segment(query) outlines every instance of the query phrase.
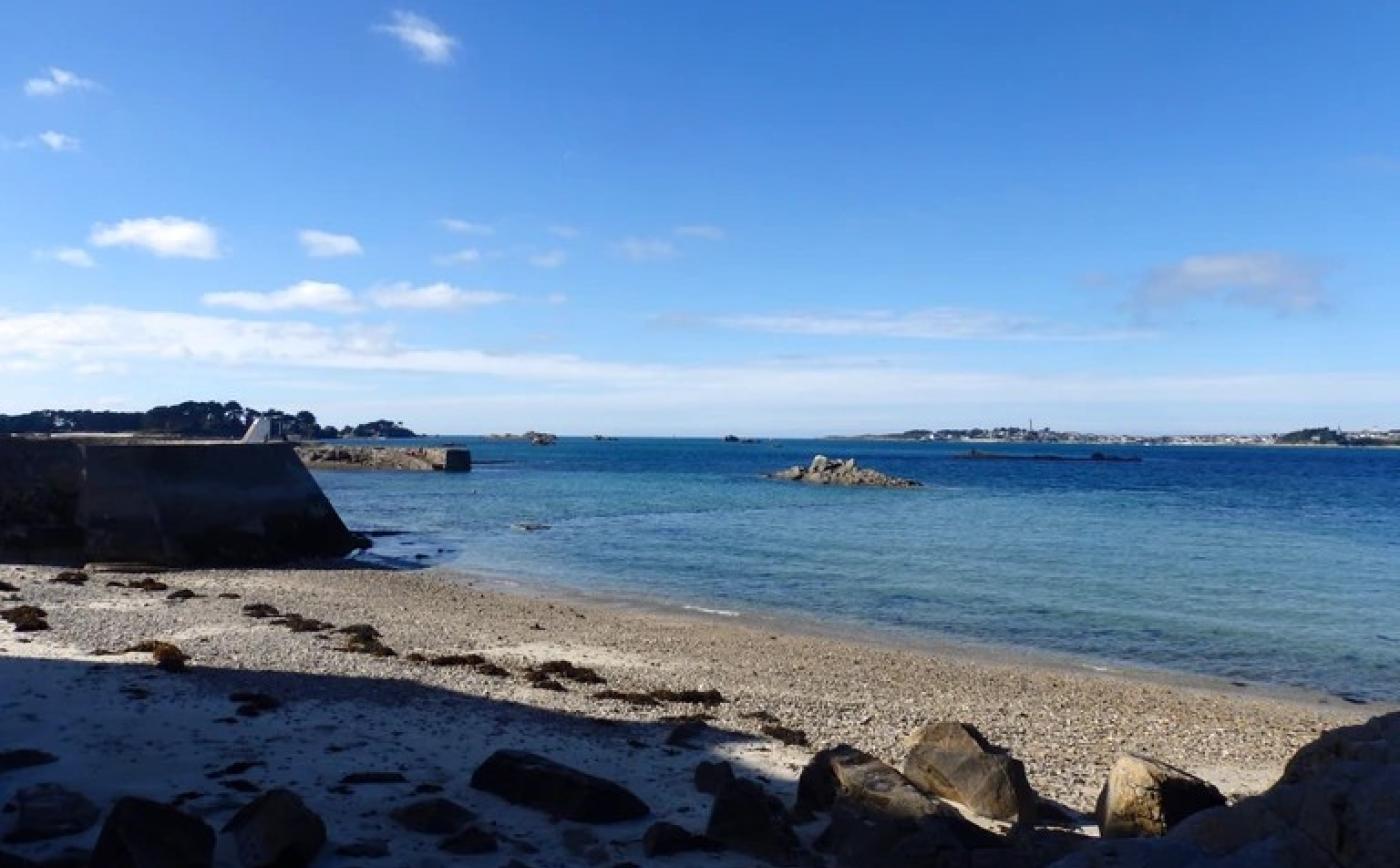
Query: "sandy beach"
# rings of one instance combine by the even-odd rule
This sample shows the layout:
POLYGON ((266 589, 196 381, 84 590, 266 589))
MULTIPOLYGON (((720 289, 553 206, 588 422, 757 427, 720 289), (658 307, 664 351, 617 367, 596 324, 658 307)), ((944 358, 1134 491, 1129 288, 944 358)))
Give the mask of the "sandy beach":
MULTIPOLYGON (((1124 751, 1142 752, 1201 775, 1232 797, 1257 792, 1272 784, 1292 753, 1323 731, 1393 710, 1320 697, 1263 695, 1260 690, 1077 669, 1071 666, 942 650, 917 650, 690 613, 643 610, 520 589, 509 591, 458 574, 347 569, 194 571, 151 574, 150 590, 124 586, 148 576, 94 572, 83 585, 54 582, 55 568, 0 566, 0 579, 17 589, 0 598, 45 609, 51 630, 0 633, 0 749, 33 748, 56 754, 58 762, 0 775, 0 798, 39 781, 66 784, 101 805, 129 793, 177 803, 219 826, 253 793, 282 785, 294 789, 327 821, 331 844, 317 864, 348 864, 384 845, 395 864, 440 864, 436 839, 403 831, 388 810, 418 795, 438 792, 468 807, 496 831, 501 847, 479 864, 610 864, 640 860, 644 821, 592 829, 542 818, 469 787, 471 772, 496 748, 524 748, 619 782, 647 801, 655 818, 703 829, 709 798, 692 787, 693 768, 703 759, 724 758, 790 802, 798 773, 817 749, 845 741, 899 766, 906 736, 923 723, 949 719, 970 722, 1025 762, 1030 782, 1042 795, 1088 812, 1115 756, 1124 751), (336 625, 371 624, 395 657, 346 652, 347 635, 330 630, 297 631, 243 611, 256 603, 336 625), (114 654, 148 639, 174 643, 191 658, 186 672, 161 672, 147 653, 114 654), (553 659, 592 669, 606 684, 553 677, 560 690, 530 682, 526 670, 553 659), (666 743, 679 717, 708 714, 710 727, 685 747, 666 743), (664 701, 638 706, 635 695, 657 691, 719 691, 721 702, 664 701), (434 665, 415 659, 470 654, 496 665, 434 665), (400 783, 354 784, 344 776, 367 772, 399 773, 400 783), (260 712, 228 697, 238 692, 272 698, 260 712), (775 726, 801 731, 807 744, 783 744, 775 726), (606 690, 633 700, 599 697, 606 690)), ((92 844, 95 828, 83 835, 8 848, 32 858, 92 844)), ((732 864, 721 854, 690 854, 668 864, 732 864)))

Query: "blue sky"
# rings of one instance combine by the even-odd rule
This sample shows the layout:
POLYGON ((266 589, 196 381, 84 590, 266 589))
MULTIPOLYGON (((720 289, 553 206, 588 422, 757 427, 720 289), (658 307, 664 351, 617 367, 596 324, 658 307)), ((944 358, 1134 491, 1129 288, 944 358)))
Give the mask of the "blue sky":
POLYGON ((1314 424, 1399 427, 1400 117, 1394 97, 1400 8, 1378 4, 1155 3, 959 4, 520 3, 52 4, 10 10, 0 47, 0 413, 55 406, 141 407, 188 398, 236 399, 253 406, 306 407, 337 423, 387 416, 438 432, 540 429, 579 433, 822 433, 1035 422, 1065 429, 1139 431, 1279 430, 1314 424))

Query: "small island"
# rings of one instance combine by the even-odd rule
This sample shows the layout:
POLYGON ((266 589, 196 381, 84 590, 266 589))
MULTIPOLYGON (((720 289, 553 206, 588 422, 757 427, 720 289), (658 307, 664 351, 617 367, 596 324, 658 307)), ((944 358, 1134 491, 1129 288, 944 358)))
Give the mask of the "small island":
POLYGON ((798 465, 767 475, 771 479, 793 481, 816 485, 857 486, 893 488, 909 488, 922 487, 922 482, 890 475, 872 469, 859 467, 854 459, 835 459, 816 454, 807 467, 798 465))

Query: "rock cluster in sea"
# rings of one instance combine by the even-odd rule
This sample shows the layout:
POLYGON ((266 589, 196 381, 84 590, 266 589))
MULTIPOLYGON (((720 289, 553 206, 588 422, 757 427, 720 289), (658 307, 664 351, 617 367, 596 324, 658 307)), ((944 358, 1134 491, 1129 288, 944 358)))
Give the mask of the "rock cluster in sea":
POLYGON ((817 485, 862 486, 897 488, 909 488, 923 486, 919 481, 894 476, 871 469, 859 467, 854 459, 836 459, 817 454, 806 467, 797 465, 768 475, 773 479, 796 481, 817 485))

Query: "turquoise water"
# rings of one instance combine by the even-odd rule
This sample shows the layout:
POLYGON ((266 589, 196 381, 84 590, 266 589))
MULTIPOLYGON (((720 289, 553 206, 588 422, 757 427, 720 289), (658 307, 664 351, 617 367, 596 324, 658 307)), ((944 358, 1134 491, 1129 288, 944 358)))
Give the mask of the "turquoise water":
MULTIPOLYGON (((1155 447, 1112 450, 1143 457, 1138 464, 958 461, 966 445, 806 441, 742 445, 695 439, 564 439, 552 447, 460 437, 436 439, 470 447, 478 460, 499 460, 463 475, 320 471, 318 478, 349 525, 356 529, 405 531, 377 539, 375 557, 414 563, 439 563, 588 592, 630 596, 740 613, 787 614, 913 638, 967 640, 1071 654, 1098 661, 1325 690, 1356 699, 1400 700, 1400 450, 1155 447), (761 473, 807 460, 818 451, 926 482, 917 490, 823 488, 761 479, 761 473), (550 529, 527 533, 511 527, 520 522, 546 523, 550 529)), ((987 445, 983 450, 1087 455, 1090 448, 987 445)))

